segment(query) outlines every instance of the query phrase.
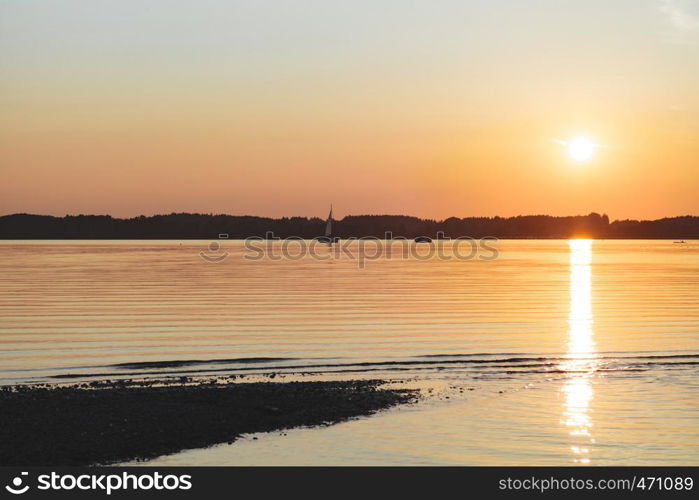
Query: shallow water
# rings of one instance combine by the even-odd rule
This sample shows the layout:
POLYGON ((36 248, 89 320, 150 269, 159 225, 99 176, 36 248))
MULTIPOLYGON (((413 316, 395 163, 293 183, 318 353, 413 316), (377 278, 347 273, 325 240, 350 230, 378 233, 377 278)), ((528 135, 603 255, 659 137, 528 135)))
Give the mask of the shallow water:
MULTIPOLYGON (((400 251, 388 255, 366 247, 364 266, 342 254, 323 260, 249 260, 242 241, 222 241, 219 249, 210 250, 208 241, 130 241, 0 242, 0 382, 69 382, 99 378, 277 373, 288 378, 378 377, 434 390, 423 403, 324 429, 296 430, 161 458, 152 463, 288 463, 643 464, 699 463, 699 241, 677 244, 670 241, 504 240, 493 244, 500 254, 496 260, 414 257, 403 259, 400 251), (219 263, 208 262, 204 257, 228 256, 219 263)), ((450 246, 441 242, 446 257, 452 256, 450 246)), ((319 256, 328 257, 326 248, 319 248, 319 256)))

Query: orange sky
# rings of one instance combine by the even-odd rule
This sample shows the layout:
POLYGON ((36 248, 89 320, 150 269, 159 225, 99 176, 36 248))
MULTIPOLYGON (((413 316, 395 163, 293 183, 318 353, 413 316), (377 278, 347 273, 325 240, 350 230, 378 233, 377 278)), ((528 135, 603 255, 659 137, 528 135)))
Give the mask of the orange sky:
POLYGON ((472 2, 446 1, 437 9, 432 2, 354 2, 347 6, 318 1, 294 2, 152 2, 146 11, 140 2, 89 2, 70 0, 58 3, 8 1, 0 10, 0 213, 26 212, 47 214, 106 213, 118 216, 184 211, 266 215, 324 215, 332 201, 338 214, 402 213, 428 217, 606 212, 613 218, 655 218, 699 212, 699 10, 692 2, 648 0, 569 2, 472 2), (585 134, 601 146, 590 161, 576 164, 554 140, 563 140, 585 134))

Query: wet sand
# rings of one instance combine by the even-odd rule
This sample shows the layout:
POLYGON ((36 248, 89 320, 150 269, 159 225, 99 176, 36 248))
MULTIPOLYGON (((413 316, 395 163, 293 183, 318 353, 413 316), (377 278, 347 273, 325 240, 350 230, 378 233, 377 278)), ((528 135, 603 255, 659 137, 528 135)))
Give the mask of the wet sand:
POLYGON ((0 465, 48 466, 106 464, 136 459, 146 459, 187 449, 207 447, 219 443, 232 442, 244 433, 263 432, 305 426, 327 425, 370 414, 389 407, 414 401, 417 395, 413 391, 381 388, 382 380, 371 381, 255 383, 230 382, 223 384, 216 380, 198 381, 184 378, 176 384, 157 385, 153 382, 132 384, 121 382, 96 382, 67 386, 25 386, 5 387, 0 389, 0 465))

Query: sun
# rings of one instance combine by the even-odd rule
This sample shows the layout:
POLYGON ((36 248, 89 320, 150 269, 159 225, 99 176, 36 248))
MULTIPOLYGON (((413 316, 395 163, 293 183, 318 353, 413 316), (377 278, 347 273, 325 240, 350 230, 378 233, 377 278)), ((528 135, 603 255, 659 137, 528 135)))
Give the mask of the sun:
POLYGON ((567 150, 569 157, 576 162, 584 162, 589 160, 594 154, 599 146, 598 144, 586 137, 580 136, 566 142, 567 150))

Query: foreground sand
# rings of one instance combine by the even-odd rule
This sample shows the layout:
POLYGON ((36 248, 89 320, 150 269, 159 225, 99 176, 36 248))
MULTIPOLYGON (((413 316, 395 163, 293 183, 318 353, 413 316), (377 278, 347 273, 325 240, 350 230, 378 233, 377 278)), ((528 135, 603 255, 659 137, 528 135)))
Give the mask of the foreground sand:
POLYGON ((7 387, 0 389, 0 465, 83 465, 111 463, 135 459, 146 459, 187 449, 204 447, 223 442, 232 442, 242 434, 304 426, 325 425, 372 413, 385 408, 415 400, 415 393, 411 391, 380 388, 381 380, 332 382, 238 383, 219 384, 211 381, 160 386, 152 384, 137 386, 106 382, 66 387, 7 387))

